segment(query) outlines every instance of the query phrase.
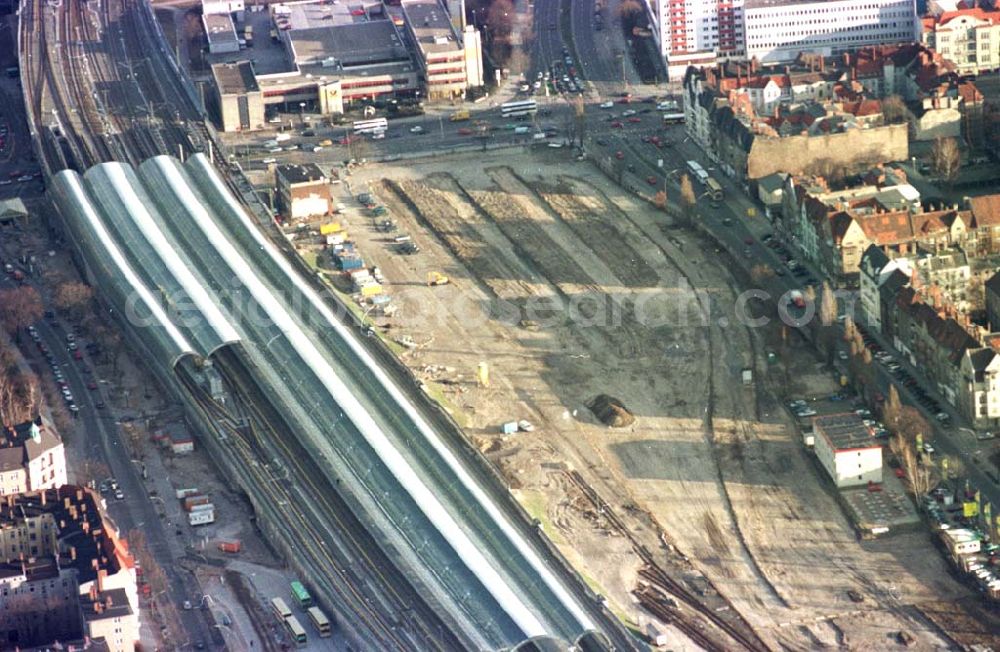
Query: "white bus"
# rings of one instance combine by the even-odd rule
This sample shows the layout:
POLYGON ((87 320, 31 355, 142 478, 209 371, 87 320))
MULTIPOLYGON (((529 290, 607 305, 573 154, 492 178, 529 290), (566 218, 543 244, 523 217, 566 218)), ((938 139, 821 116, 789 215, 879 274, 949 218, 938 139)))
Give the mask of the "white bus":
POLYGON ((283 621, 288 617, 292 616, 292 612, 282 598, 276 597, 271 599, 272 610, 279 621, 283 621))
POLYGON ((523 101, 514 101, 505 103, 501 105, 501 115, 504 117, 513 117, 537 113, 537 102, 534 100, 525 100, 523 101))
POLYGON ((685 117, 684 113, 664 113, 662 116, 663 124, 666 126, 678 124, 683 124, 685 121, 685 117))
POLYGON ((331 623, 324 613, 317 607, 314 606, 307 609, 307 612, 309 619, 318 632, 319 637, 330 637, 332 633, 331 623))
POLYGON ((294 615, 289 615, 284 621, 285 626, 288 633, 295 646, 299 648, 307 646, 307 636, 304 629, 294 615))
POLYGON ((699 182, 703 185, 707 183, 710 177, 706 171, 695 161, 687 161, 687 167, 689 171, 695 178, 699 182))
POLYGON ((372 134, 380 132, 384 134, 387 129, 388 123, 385 117, 367 120, 357 121, 353 122, 353 129, 355 134, 372 134))

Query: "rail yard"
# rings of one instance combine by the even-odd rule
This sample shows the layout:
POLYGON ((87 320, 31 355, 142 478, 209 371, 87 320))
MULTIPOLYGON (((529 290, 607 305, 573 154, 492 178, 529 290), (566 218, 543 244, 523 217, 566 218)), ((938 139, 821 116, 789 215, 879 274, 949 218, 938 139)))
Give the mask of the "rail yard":
POLYGON ((504 497, 490 496, 494 476, 471 460, 459 440, 439 439, 448 422, 429 407, 411 405, 404 382, 388 360, 375 361, 337 314, 253 224, 230 190, 239 184, 218 173, 205 155, 193 156, 184 168, 164 155, 213 150, 190 94, 168 58, 149 51, 151 43, 163 47, 149 6, 142 3, 24 2, 19 38, 29 120, 64 233, 78 244, 78 259, 89 281, 106 289, 104 300, 124 312, 128 296, 138 296, 153 320, 143 328, 125 326, 135 346, 156 362, 151 368, 165 388, 186 401, 190 418, 214 434, 206 437, 224 473, 249 495, 262 529, 293 566, 308 577, 349 638, 373 649, 447 649, 510 646, 528 638, 548 637, 588 649, 630 646, 621 631, 568 571, 553 563, 547 545, 504 497), (162 293, 180 292, 195 298, 197 324, 178 327, 149 291, 155 287, 162 293), (262 332, 220 288, 226 287, 236 277, 251 298, 250 310, 265 310, 278 326, 262 332), (290 316, 274 291, 297 288, 310 314, 290 316), (296 367, 305 373, 290 395, 282 378, 296 367), (205 392, 217 372, 227 399, 223 408, 218 394, 205 392), (311 426, 300 418, 326 404, 311 426), (448 488, 441 499, 428 489, 429 482, 448 488), (431 445, 418 459, 398 451, 417 451, 431 445), (346 448, 330 449, 330 443, 353 441, 346 448), (327 427, 346 428, 351 434, 324 431, 327 427), (307 336, 303 328, 325 328, 307 336), (371 374, 349 378, 364 368, 371 374), (246 350, 241 341, 258 341, 246 350))

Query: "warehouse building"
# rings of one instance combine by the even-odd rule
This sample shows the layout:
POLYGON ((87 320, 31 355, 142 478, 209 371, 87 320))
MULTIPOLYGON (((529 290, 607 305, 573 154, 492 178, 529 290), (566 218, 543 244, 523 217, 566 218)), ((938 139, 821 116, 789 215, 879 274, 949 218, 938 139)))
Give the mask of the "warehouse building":
POLYGON ((261 130, 265 123, 265 113, 263 97, 250 61, 243 61, 236 63, 223 63, 213 65, 211 69, 213 82, 210 102, 216 114, 219 127, 226 132, 261 130))
POLYGON ((871 434, 861 418, 852 413, 820 416, 814 419, 814 450, 820 462, 838 488, 882 482, 882 446, 871 434))
POLYGON ((325 215, 332 211, 333 203, 330 187, 329 179, 315 163, 299 165, 279 165, 276 169, 277 192, 279 208, 286 219, 297 219, 325 215))

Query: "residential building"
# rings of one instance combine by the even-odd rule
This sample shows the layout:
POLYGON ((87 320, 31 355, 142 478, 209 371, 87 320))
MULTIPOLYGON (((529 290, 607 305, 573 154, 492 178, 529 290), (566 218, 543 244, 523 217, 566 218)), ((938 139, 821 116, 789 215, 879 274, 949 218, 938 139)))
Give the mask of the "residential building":
POLYGON ((210 90, 209 104, 216 114, 216 121, 224 132, 249 131, 259 130, 265 126, 265 113, 263 95, 254 73, 252 65, 248 60, 236 63, 223 63, 211 65, 213 83, 210 90))
POLYGON ((848 487, 882 482, 882 447, 878 440, 873 437, 861 418, 853 413, 820 416, 813 419, 814 441, 814 450, 821 464, 838 488, 848 487))
POLYGON ((23 423, 0 430, 0 496, 17 494, 65 485, 67 481, 67 474, 64 445, 54 428, 40 419, 36 421, 23 423))
POLYGON ((856 317, 860 322, 881 333, 883 310, 881 288, 887 283, 897 284, 901 281, 903 285, 908 284, 912 271, 906 258, 890 259, 884 250, 876 245, 870 244, 862 256, 859 268, 859 292, 861 313, 856 317))
POLYGON ((959 74, 979 74, 1000 69, 1000 11, 992 11, 977 7, 972 7, 943 12, 922 18, 921 25, 922 29, 921 42, 928 47, 934 49, 947 61, 954 65, 959 74))
POLYGON ((1000 273, 997 273, 987 280, 984 287, 985 291, 985 306, 987 315, 987 319, 991 332, 1000 332, 1000 273))
POLYGON ((276 167, 277 193, 279 207, 286 219, 301 219, 329 214, 332 210, 333 204, 329 179, 315 163, 308 163, 303 165, 292 164, 280 165, 276 167))
POLYGON ((743 10, 745 35, 743 56, 748 59, 755 58, 764 63, 775 63, 795 60, 803 51, 826 56, 835 55, 863 47, 916 41, 919 37, 920 27, 913 0, 833 0, 813 2, 800 2, 796 0, 746 0, 743 10))
POLYGON ((961 365, 961 372, 963 383, 959 394, 961 398, 958 404, 959 411, 978 429, 997 429, 1000 425, 1000 354, 993 348, 988 346, 983 348, 971 349, 964 352, 961 365))
POLYGON ((132 652, 139 638, 138 607, 135 564, 124 541, 120 540, 111 522, 102 515, 98 499, 92 491, 77 486, 65 486, 5 498, 0 507, 0 648, 41 646, 62 647, 83 638, 102 640, 112 652, 132 652))

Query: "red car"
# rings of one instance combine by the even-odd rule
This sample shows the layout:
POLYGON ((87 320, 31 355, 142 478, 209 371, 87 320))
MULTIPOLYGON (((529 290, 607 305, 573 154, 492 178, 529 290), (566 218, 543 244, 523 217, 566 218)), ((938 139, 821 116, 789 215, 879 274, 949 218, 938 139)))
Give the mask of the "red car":
POLYGON ((624 158, 624 153, 620 150, 615 153, 615 158, 618 160, 623 160, 624 158))
POLYGON ((656 177, 652 175, 646 178, 646 182, 650 185, 654 186, 657 185, 658 181, 656 177))
POLYGON ((97 390, 98 387, 96 383, 92 381, 91 381, 87 383, 87 388, 92 391, 97 390))
POLYGON ((620 104, 630 104, 631 102, 631 97, 623 97, 617 101, 620 104))
POLYGON ((641 123, 641 119, 638 117, 632 116, 634 117, 630 117, 626 120, 630 123, 635 124, 641 123))
POLYGON ((617 120, 610 123, 610 127, 615 128, 623 128, 624 126, 622 122, 617 120))
POLYGON ((77 350, 73 352, 73 356, 75 360, 82 360, 83 356, 82 351, 78 350, 77 350))
POLYGON ((744 243, 747 245, 752 245, 754 242, 753 238, 749 237, 748 237, 744 239, 744 243))
POLYGON ((467 128, 461 128, 457 130, 458 135, 463 135, 463 136, 467 135, 471 135, 473 133, 471 129, 467 128))

